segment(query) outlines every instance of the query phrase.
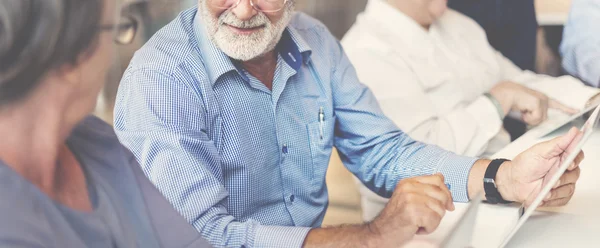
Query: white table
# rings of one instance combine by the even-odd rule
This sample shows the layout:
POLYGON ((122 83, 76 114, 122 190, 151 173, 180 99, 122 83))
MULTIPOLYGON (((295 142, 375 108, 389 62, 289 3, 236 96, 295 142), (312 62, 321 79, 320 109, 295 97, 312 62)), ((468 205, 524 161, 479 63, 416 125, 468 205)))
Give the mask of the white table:
MULTIPOLYGON (((600 130, 597 129, 584 147, 586 157, 581 165, 582 173, 575 193, 571 201, 567 206, 556 208, 543 208, 530 218, 509 243, 508 247, 600 247, 600 165, 600 130)), ((510 226, 516 223, 519 206, 507 206, 483 204, 479 209, 478 218, 473 239, 472 246, 476 248, 485 247, 499 247, 507 233, 510 226)), ((537 143, 557 136, 566 132, 572 125, 580 127, 584 121, 579 119, 543 138, 539 138, 534 129, 492 157, 497 158, 512 158, 519 153, 537 143)), ((422 238, 438 242, 447 234, 466 208, 467 204, 456 203, 457 210, 446 215, 436 232, 422 238)))

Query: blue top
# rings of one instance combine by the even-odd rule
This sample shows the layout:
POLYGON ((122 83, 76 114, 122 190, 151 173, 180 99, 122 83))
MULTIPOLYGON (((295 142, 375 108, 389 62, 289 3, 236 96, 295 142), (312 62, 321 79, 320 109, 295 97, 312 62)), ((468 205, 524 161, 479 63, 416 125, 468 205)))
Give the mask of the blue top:
POLYGON ((435 147, 416 142, 401 131, 383 114, 370 90, 358 81, 356 73, 338 42, 321 23, 303 14, 295 14, 277 47, 278 60, 271 91, 216 47, 207 36, 201 19, 194 8, 184 12, 150 39, 134 57, 121 83, 115 109, 115 128, 121 142, 133 152, 149 178, 189 222, 215 246, 241 247, 300 247, 310 227, 320 227, 328 202, 325 176, 333 146, 337 148, 345 166, 369 187, 383 196, 390 196, 398 181, 407 177, 443 172, 455 201, 468 201, 467 190, 468 174, 475 159, 455 155, 435 147))
POLYGON ((121 146, 109 125, 94 117, 89 117, 76 128, 68 140, 68 144, 80 162, 88 183, 88 188, 94 211, 88 213, 74 210, 54 201, 32 184, 0 161, 0 247, 22 248, 60 248, 71 247, 110 248, 209 247, 205 240, 174 210, 156 189, 144 176, 132 154, 121 146))
POLYGON ((562 64, 566 71, 572 75, 578 77, 587 83, 595 87, 600 87, 600 1, 596 0, 574 0, 571 7, 571 11, 563 33, 563 39, 560 49, 563 59, 562 64))

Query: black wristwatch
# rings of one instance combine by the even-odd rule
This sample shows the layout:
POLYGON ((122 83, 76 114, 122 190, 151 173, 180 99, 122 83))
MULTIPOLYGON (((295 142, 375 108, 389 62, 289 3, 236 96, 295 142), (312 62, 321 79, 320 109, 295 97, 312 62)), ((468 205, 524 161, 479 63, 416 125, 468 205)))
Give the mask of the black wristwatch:
POLYGON ((503 199, 498 190, 495 181, 496 175, 500 166, 505 162, 510 160, 504 159, 496 159, 491 162, 486 170, 483 181, 484 185, 484 189, 486 197, 488 203, 495 204, 501 203, 502 204, 512 203, 503 199))

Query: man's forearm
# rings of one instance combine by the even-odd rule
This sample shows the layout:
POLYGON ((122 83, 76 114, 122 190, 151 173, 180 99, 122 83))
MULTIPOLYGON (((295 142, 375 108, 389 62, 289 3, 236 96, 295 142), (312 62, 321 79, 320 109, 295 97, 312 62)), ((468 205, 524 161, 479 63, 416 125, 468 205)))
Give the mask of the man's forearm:
POLYGON ((333 247, 331 248, 344 247, 377 247, 376 238, 377 235, 375 231, 370 228, 370 224, 362 224, 358 225, 349 225, 334 227, 320 228, 312 229, 308 234, 304 242, 303 247, 308 248, 315 247, 324 248, 333 247))

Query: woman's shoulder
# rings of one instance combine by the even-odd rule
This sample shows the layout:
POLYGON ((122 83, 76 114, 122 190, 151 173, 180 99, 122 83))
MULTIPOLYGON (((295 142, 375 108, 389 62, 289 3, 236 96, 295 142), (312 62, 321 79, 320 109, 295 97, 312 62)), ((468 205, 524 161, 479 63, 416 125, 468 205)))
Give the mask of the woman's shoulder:
POLYGON ((70 144, 77 147, 73 147, 80 152, 90 152, 90 150, 97 151, 103 151, 103 153, 116 152, 120 152, 123 148, 112 126, 101 119, 95 116, 90 115, 80 122, 74 129, 69 139, 70 144))
POLYGON ((112 126, 96 116, 90 115, 80 122, 75 128, 73 133, 78 135, 85 134, 89 135, 93 135, 97 137, 103 137, 113 139, 117 139, 117 137, 112 126))
POLYGON ((93 161, 95 165, 101 165, 110 167, 121 171, 125 167, 124 165, 132 163, 134 159, 133 155, 120 142, 112 126, 95 116, 88 116, 76 126, 69 138, 69 142, 72 148, 83 157, 84 160, 93 161))
POLYGON ((25 247, 43 247, 44 244, 51 245, 49 241, 53 235, 48 227, 43 202, 35 188, 15 172, 0 162, 0 200, 0 230, 0 247, 10 247, 22 245, 25 247))

